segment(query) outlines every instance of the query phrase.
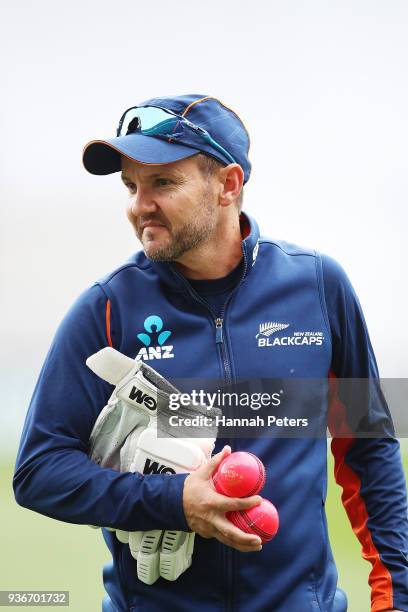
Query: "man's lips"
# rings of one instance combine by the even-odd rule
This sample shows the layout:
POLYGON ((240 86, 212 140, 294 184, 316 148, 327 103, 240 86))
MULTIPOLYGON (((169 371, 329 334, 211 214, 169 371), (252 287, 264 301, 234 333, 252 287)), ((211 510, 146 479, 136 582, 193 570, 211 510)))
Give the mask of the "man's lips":
POLYGON ((165 227, 164 224, 156 222, 145 222, 140 225, 140 231, 143 232, 143 230, 153 228, 161 227, 165 227))

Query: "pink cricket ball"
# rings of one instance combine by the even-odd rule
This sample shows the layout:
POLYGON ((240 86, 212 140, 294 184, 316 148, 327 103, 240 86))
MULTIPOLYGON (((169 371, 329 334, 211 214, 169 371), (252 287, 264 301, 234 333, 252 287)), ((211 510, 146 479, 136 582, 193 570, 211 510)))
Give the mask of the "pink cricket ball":
POLYGON ((265 484, 265 469, 263 464, 257 456, 251 453, 238 451, 232 453, 222 461, 213 477, 214 485, 218 493, 231 497, 248 497, 259 493, 265 484))
POLYGON ((231 511, 226 513, 226 517, 238 528, 247 533, 256 535, 260 537, 263 543, 270 541, 277 533, 279 526, 279 515, 274 505, 269 500, 263 499, 259 505, 243 511, 231 511))

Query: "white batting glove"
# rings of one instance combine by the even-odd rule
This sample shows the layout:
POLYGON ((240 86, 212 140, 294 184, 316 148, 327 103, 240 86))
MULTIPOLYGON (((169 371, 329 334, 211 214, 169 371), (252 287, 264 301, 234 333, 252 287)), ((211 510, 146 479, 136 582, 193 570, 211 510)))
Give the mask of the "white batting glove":
MULTIPOLYGON (((152 473, 188 473, 197 469, 210 458, 215 443, 214 428, 208 432, 211 436, 207 438, 157 438, 157 412, 164 416, 173 414, 169 409, 169 393, 179 393, 167 380, 141 361, 134 361, 112 348, 108 347, 88 358, 87 365, 104 380, 116 385, 113 394, 96 421, 90 437, 90 457, 104 467, 147 474, 152 473)), ((139 579, 147 584, 153 584, 160 576, 168 580, 175 580, 191 565, 195 533, 167 530, 153 530, 145 532, 129 532, 116 529, 116 535, 121 542, 129 545, 131 554, 137 561, 137 572, 139 579)), ((211 417, 216 411, 209 411, 201 406, 190 406, 187 410, 190 417, 201 413, 211 417)), ((168 435, 174 435, 173 431, 166 431, 168 435)))

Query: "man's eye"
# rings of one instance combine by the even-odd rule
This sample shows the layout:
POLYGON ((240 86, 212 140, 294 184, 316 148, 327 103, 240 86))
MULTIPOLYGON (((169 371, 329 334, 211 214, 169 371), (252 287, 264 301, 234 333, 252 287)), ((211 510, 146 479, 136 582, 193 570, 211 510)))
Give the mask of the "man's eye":
POLYGON ((172 182, 170 179, 161 178, 158 178, 156 181, 156 184, 161 187, 167 186, 173 183, 172 182))

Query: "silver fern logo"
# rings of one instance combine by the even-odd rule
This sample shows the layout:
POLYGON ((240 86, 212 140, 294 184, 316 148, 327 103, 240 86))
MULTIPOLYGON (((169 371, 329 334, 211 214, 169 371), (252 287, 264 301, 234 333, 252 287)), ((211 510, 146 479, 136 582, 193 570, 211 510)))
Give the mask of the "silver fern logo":
POLYGON ((256 340, 260 335, 268 337, 276 332, 289 328, 290 324, 286 324, 275 322, 266 322, 259 325, 259 333, 255 336, 256 340))

